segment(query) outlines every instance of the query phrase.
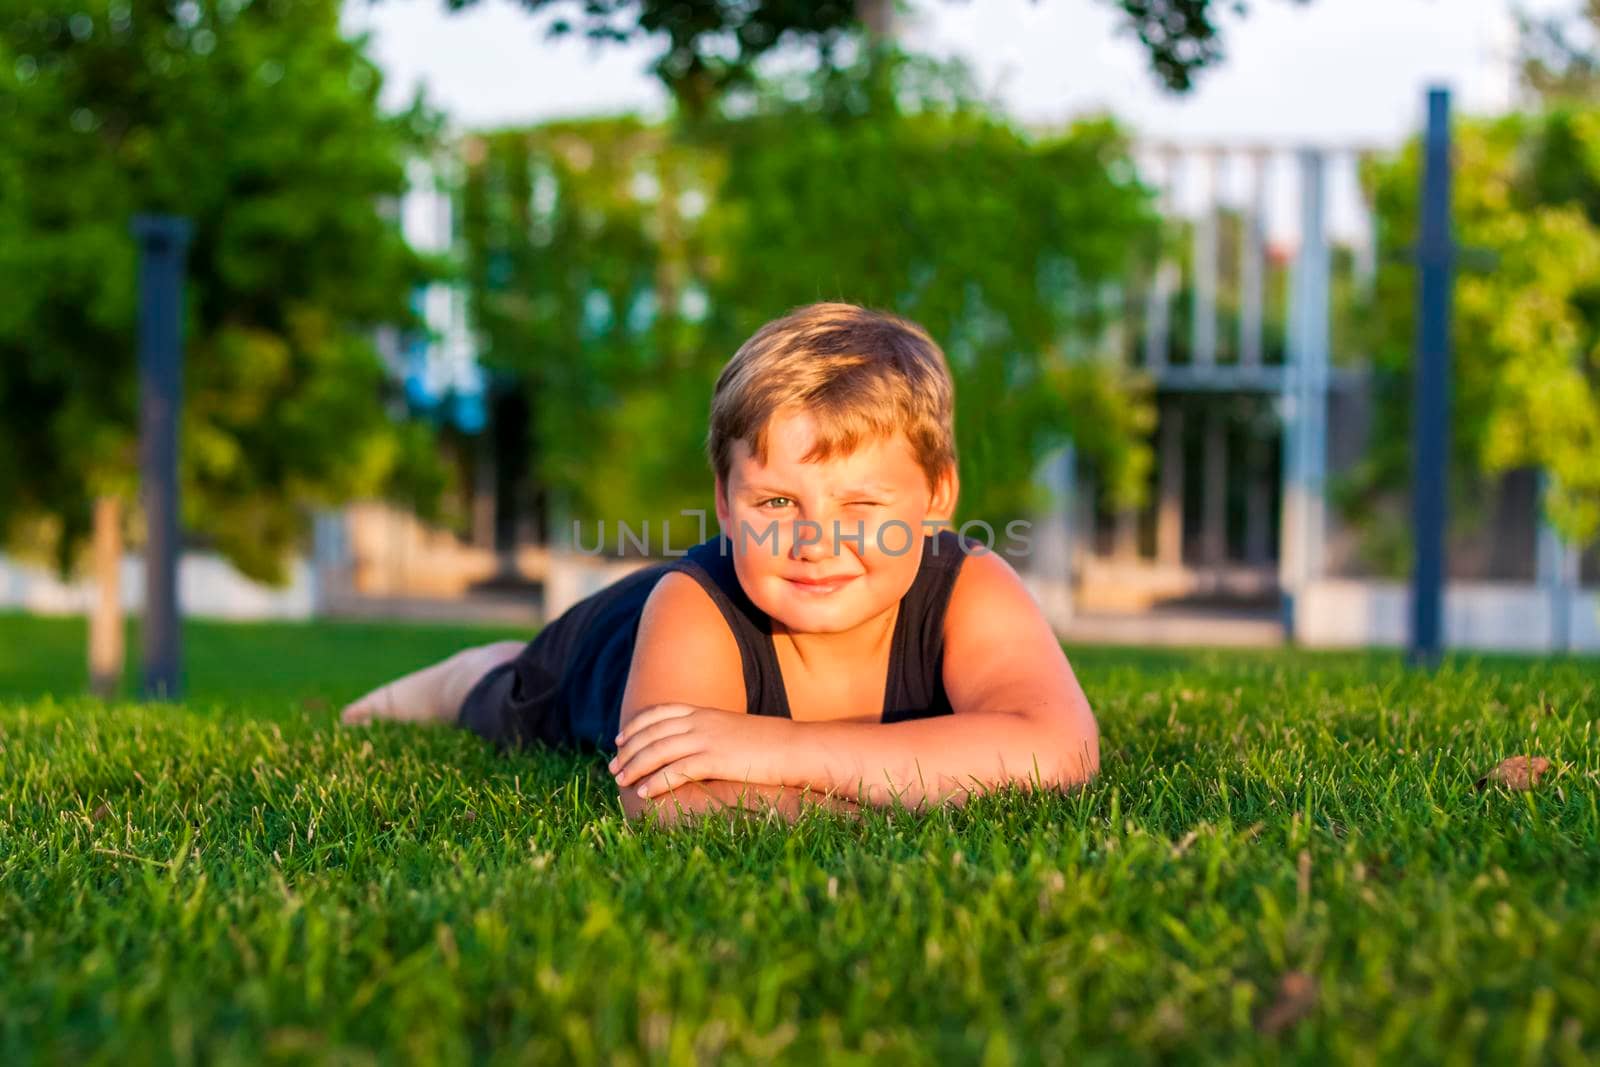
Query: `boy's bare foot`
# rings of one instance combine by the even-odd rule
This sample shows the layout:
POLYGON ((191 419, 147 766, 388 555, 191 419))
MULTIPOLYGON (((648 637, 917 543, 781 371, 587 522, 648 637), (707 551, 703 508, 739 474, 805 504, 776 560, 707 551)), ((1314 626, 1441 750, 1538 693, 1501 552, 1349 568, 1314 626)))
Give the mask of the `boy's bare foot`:
POLYGON ((468 692, 491 669, 514 658, 524 646, 521 642, 506 641, 464 650, 441 662, 406 675, 375 689, 343 709, 340 719, 344 725, 364 725, 379 719, 423 724, 454 722, 468 692))

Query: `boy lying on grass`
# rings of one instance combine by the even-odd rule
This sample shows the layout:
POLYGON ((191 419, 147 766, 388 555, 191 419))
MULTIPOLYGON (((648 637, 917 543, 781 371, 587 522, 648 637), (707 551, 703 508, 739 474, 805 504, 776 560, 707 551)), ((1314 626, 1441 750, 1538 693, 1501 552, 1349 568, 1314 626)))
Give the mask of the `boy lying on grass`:
POLYGON ((342 721, 452 721, 504 746, 594 745, 606 753, 629 817, 653 811, 669 822, 682 813, 746 804, 793 815, 805 801, 853 811, 861 804, 924 807, 1010 782, 1060 790, 1084 782, 1098 770, 1098 728, 1080 686, 1036 603, 1002 555, 948 530, 959 493, 952 425, 953 386, 943 352, 922 328, 906 320, 846 304, 805 306, 760 328, 725 365, 715 386, 707 444, 721 533, 669 561, 638 569, 571 607, 528 643, 502 642, 474 648, 379 688, 343 710, 342 721))

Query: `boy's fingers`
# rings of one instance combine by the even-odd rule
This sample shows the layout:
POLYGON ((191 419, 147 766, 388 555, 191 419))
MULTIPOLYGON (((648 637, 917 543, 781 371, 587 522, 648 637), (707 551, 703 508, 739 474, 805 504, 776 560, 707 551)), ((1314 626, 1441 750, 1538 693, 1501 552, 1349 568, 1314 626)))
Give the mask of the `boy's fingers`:
POLYGON ((689 732, 691 728, 689 721, 681 719, 667 720, 628 735, 608 765, 608 769, 615 770, 625 765, 633 755, 654 741, 667 737, 675 736, 689 732))
POLYGON ((674 760, 697 750, 695 741, 683 733, 664 736, 644 745, 619 764, 614 773, 619 785, 624 786, 635 782, 674 760))
POLYGON ((638 713, 626 726, 621 728, 618 735, 618 745, 622 744, 643 729, 660 722, 683 717, 697 710, 694 706, 685 704, 662 704, 649 707, 638 713))
POLYGON ((694 753, 662 767, 639 784, 636 790, 641 797, 655 796, 669 791, 671 787, 690 781, 700 781, 712 776, 710 762, 700 753, 694 753))

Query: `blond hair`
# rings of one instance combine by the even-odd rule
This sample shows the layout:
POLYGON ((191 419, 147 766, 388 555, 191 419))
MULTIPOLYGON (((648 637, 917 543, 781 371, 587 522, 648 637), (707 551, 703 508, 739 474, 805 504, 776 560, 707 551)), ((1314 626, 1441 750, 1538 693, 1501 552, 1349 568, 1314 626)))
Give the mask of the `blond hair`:
POLYGON ((817 423, 817 438, 803 461, 822 460, 850 453, 861 444, 903 431, 932 491, 940 475, 956 463, 953 424, 954 390, 946 359, 938 344, 920 325, 898 316, 845 303, 821 302, 799 307, 759 328, 737 351, 718 375, 713 395, 706 451, 714 472, 726 484, 731 466, 733 441, 743 440, 760 463, 766 462, 766 432, 771 418, 782 409, 799 408, 811 414, 817 423))

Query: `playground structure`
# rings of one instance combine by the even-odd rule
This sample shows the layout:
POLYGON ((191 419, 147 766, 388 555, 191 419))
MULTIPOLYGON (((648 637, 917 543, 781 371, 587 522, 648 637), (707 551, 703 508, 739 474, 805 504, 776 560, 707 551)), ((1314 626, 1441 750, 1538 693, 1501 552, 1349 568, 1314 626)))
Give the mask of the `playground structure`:
MULTIPOLYGON (((1058 630, 1069 638, 1256 643, 1276 638, 1311 645, 1403 645, 1410 631, 1410 595, 1406 584, 1363 573, 1356 538, 1328 503, 1332 480, 1360 459, 1368 441, 1373 384, 1353 331, 1333 318, 1336 292, 1358 299, 1370 290, 1376 271, 1377 219, 1358 172, 1373 146, 1166 142, 1141 145, 1138 154, 1146 182, 1161 190, 1162 213, 1186 240, 1186 264, 1168 251, 1122 294, 1108 295, 1123 311, 1107 350, 1150 376, 1160 402, 1151 503, 1139 512, 1107 510, 1078 473, 1071 449, 1050 458, 1039 474, 1066 505, 1039 520, 1048 542, 1029 575, 1058 630)), ((1540 512, 1538 473, 1518 470, 1500 480, 1496 515, 1487 530, 1451 554, 1443 624, 1448 645, 1539 651, 1600 649, 1600 599, 1583 587, 1600 579, 1600 556, 1563 542, 1540 512)))
MULTIPOLYGON (((1134 152, 1143 180, 1156 189, 1173 239, 1125 283, 1092 293, 1110 324, 1096 344, 1098 358, 1119 360, 1150 377, 1158 403, 1150 503, 1136 512, 1110 508, 1070 447, 1048 457, 1036 475, 1053 489, 1056 507, 1033 518, 1035 551, 1018 566, 1065 639, 1200 643, 1402 644, 1409 633, 1407 586, 1364 572, 1350 531, 1328 505, 1330 484, 1364 452, 1373 385, 1353 333, 1335 306, 1370 287, 1376 270, 1376 219, 1357 172, 1374 145, 1140 142, 1134 152)), ((469 529, 464 537, 430 528, 394 509, 365 504, 317 516, 311 558, 295 568, 287 591, 253 589, 217 558, 187 553, 175 582, 184 611, 216 615, 399 614, 537 622, 639 563, 587 558, 542 541, 524 506, 528 493, 503 454, 516 407, 495 396, 478 364, 465 293, 435 284, 414 294, 432 337, 380 333, 378 347, 411 399, 447 405, 454 425, 478 441, 469 529)), ((1538 472, 1518 470, 1502 478, 1491 527, 1464 551, 1452 550, 1443 621, 1447 645, 1532 651, 1600 650, 1600 557, 1562 542, 1540 513, 1538 472)), ((418 249, 448 253, 459 239, 452 158, 414 163, 411 193, 395 208, 406 237, 418 249)), ((0 562, 0 598, 32 610, 79 611, 91 593, 0 562)), ((139 607, 139 564, 121 585, 125 607, 139 607)))
MULTIPOLYGON (((1363 148, 1159 143, 1139 147, 1146 181, 1160 189, 1163 214, 1188 236, 1187 264, 1169 252, 1129 289, 1113 353, 1146 373, 1155 386, 1160 418, 1154 437, 1156 472, 1149 508, 1115 513, 1096 505, 1092 486, 1077 486, 1081 505, 1059 524, 1074 545, 1073 605, 1089 612, 1142 611, 1174 599, 1225 602, 1268 609, 1284 594, 1284 625, 1293 632, 1295 595, 1326 566, 1330 405, 1361 411, 1364 376, 1353 359, 1334 366, 1331 349, 1330 295, 1333 283, 1333 245, 1329 233, 1330 171, 1343 163, 1350 201, 1357 200, 1354 170, 1363 148), (1269 304, 1273 288, 1287 295, 1281 310, 1269 304)), ((1354 288, 1370 283, 1373 261, 1370 207, 1352 202, 1348 266, 1354 288)), ((1056 461, 1051 477, 1060 478, 1071 456, 1056 461)))
MULTIPOLYGON (((1314 644, 1403 643, 1407 630, 1407 588, 1363 572, 1357 538, 1328 506, 1330 483, 1363 455, 1373 386, 1353 330, 1334 311, 1369 290, 1377 268, 1376 217, 1358 170, 1377 145, 1163 141, 1135 145, 1141 179, 1156 189, 1176 241, 1127 284, 1093 294, 1113 314, 1098 348, 1150 376, 1160 405, 1150 503, 1139 511, 1111 510, 1069 448, 1049 458, 1037 474, 1055 491, 1059 507, 1035 518, 1035 549, 1024 572, 1058 629, 1069 638, 1205 640, 1246 643, 1285 640, 1314 644)), ((1449 642, 1493 647, 1548 649, 1600 647, 1592 595, 1582 589, 1600 576, 1596 558, 1562 542, 1539 512, 1538 473, 1519 470, 1501 480, 1497 515, 1483 536, 1451 553, 1445 624, 1449 642)), ((531 542, 532 522, 517 513, 517 487, 496 474, 493 449, 480 452, 472 530, 462 551, 476 553, 475 570, 487 573, 491 556, 502 561, 501 572, 575 591, 595 587, 632 564, 586 560, 531 542)), ((405 518, 366 510, 351 518, 357 541, 376 547, 346 561, 358 591, 415 589, 411 572, 437 574, 448 544, 407 529, 405 518)), ((389 350, 396 374, 462 395, 475 384, 467 308, 441 291, 422 303, 440 342, 389 350)), ((422 174, 404 212, 413 242, 443 251, 455 240, 449 160, 422 174)), ((560 609, 567 596, 547 597, 544 610, 560 609)))

